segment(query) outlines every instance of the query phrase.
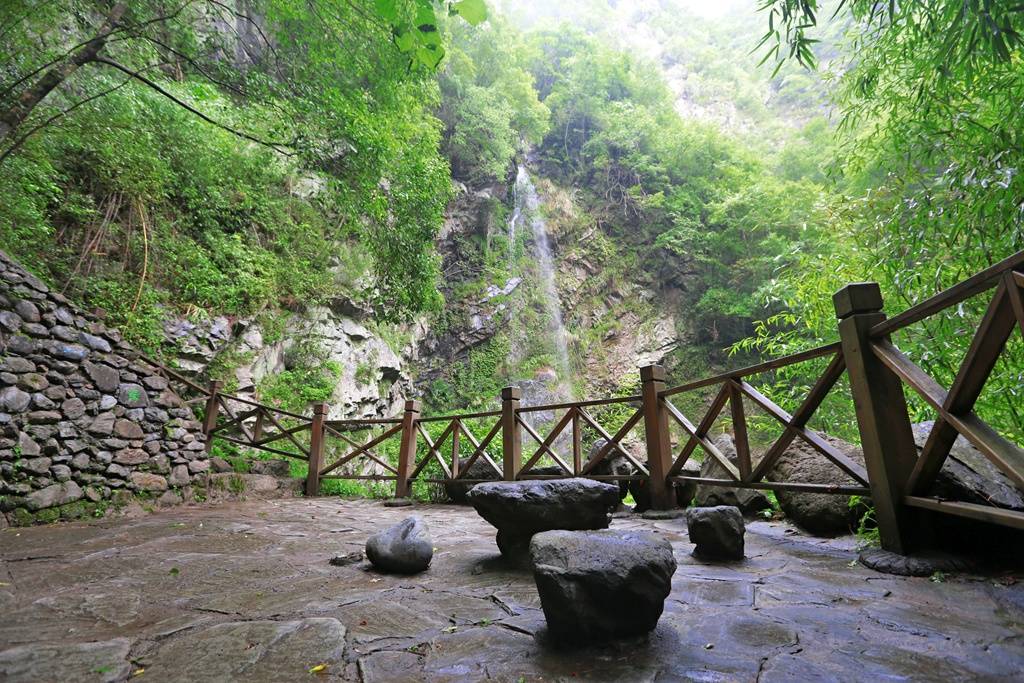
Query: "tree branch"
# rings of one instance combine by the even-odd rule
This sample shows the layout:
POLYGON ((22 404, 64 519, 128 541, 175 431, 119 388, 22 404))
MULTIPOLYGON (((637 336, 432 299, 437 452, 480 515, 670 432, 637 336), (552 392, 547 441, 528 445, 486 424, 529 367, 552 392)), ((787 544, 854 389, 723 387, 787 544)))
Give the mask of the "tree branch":
POLYGON ((127 67, 104 57, 98 57, 93 61, 97 63, 107 65, 128 75, 137 80, 201 119, 231 134, 269 148, 286 156, 294 156, 296 152, 288 151, 292 143, 287 143, 268 141, 234 128, 212 118, 169 92, 153 81, 137 72, 133 72, 127 67))
POLYGON ((119 2, 111 10, 96 36, 41 77, 35 84, 20 95, 14 105, 0 114, 0 141, 5 140, 28 116, 37 105, 51 92, 61 84, 84 64, 95 60, 128 7, 124 2, 119 2))
MULTIPOLYGON (((88 97, 74 104, 66 109, 60 111, 39 124, 33 127, 20 137, 7 149, 0 156, 0 165, 27 140, 27 139, 40 130, 50 125, 57 120, 66 116, 73 111, 86 104, 109 94, 123 87, 133 80, 127 77, 125 80, 112 87, 88 97)), ((149 70, 161 66, 161 64, 147 66, 144 70, 149 70)))

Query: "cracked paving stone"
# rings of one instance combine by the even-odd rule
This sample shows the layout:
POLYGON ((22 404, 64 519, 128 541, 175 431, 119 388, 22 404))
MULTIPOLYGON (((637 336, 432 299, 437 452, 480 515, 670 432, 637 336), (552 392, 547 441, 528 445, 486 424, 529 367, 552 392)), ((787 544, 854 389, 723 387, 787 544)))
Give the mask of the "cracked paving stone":
POLYGON ((109 641, 76 643, 54 642, 39 642, 8 649, 0 652, 0 680, 11 682, 20 681, 98 681, 109 682, 125 680, 132 669, 129 657, 131 642, 128 638, 117 638, 109 641))
POLYGON ((251 680, 272 681, 297 680, 307 676, 311 668, 322 665, 327 675, 342 669, 345 643, 345 627, 335 618, 309 618, 295 621, 257 621, 227 622, 188 632, 150 653, 138 655, 137 660, 145 670, 145 681, 196 681, 251 680))

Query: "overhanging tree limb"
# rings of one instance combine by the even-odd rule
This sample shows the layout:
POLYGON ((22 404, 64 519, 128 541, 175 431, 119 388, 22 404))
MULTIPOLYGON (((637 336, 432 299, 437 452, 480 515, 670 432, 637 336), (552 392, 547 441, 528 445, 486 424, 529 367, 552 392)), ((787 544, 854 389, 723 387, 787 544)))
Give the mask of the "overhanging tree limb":
POLYGON ((83 65, 96 60, 99 53, 104 47, 109 36, 114 30, 128 7, 125 3, 119 2, 111 10, 96 36, 48 71, 32 86, 22 93, 14 104, 0 115, 0 142, 4 141, 29 115, 42 100, 83 65))
POLYGON ((157 92, 201 119, 236 136, 269 148, 286 156, 292 156, 296 153, 288 150, 292 143, 284 143, 265 140, 234 128, 209 116, 171 93, 150 79, 144 76, 139 71, 133 71, 127 67, 105 57, 96 57, 93 62, 106 65, 130 76, 157 92))
MULTIPOLYGON (((34 126, 24 133, 0 154, 0 165, 4 162, 9 156, 23 145, 26 140, 40 130, 49 126, 58 120, 66 116, 83 105, 112 93, 126 85, 134 79, 127 78, 116 85, 94 94, 79 101, 65 109, 59 111, 45 120, 34 126)), ((158 64, 146 66, 143 70, 149 70, 162 65, 158 64)))

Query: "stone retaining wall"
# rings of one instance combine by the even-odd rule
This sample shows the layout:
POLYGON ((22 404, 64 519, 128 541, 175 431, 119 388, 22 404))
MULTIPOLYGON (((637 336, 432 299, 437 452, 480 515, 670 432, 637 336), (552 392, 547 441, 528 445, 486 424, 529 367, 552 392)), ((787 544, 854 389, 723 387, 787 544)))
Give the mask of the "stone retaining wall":
POLYGON ((133 496, 151 497, 165 504, 202 496, 209 467, 200 423, 163 378, 141 361, 115 330, 107 329, 97 318, 75 309, 68 301, 0 252, 0 514, 0 523, 17 525, 102 513, 110 504, 118 504, 133 496))

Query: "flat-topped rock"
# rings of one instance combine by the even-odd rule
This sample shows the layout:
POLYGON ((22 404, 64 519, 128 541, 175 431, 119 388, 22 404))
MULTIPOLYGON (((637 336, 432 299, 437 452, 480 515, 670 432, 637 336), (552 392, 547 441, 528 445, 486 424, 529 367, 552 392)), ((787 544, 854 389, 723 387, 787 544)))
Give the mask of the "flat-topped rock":
POLYGON ((555 530, 536 534, 529 543, 535 579, 543 610, 551 635, 560 641, 569 642, 597 641, 645 634, 655 627, 662 613, 665 600, 671 590, 671 579, 677 566, 669 541, 647 532, 614 530, 572 531, 555 530))
POLYGON ((619 504, 619 490, 618 486, 580 478, 569 479, 482 483, 472 488, 467 498, 478 514, 498 530, 498 546, 505 556, 518 556, 526 550, 530 537, 539 532, 559 529, 570 530, 590 530, 607 528, 610 519, 609 512, 619 504))

